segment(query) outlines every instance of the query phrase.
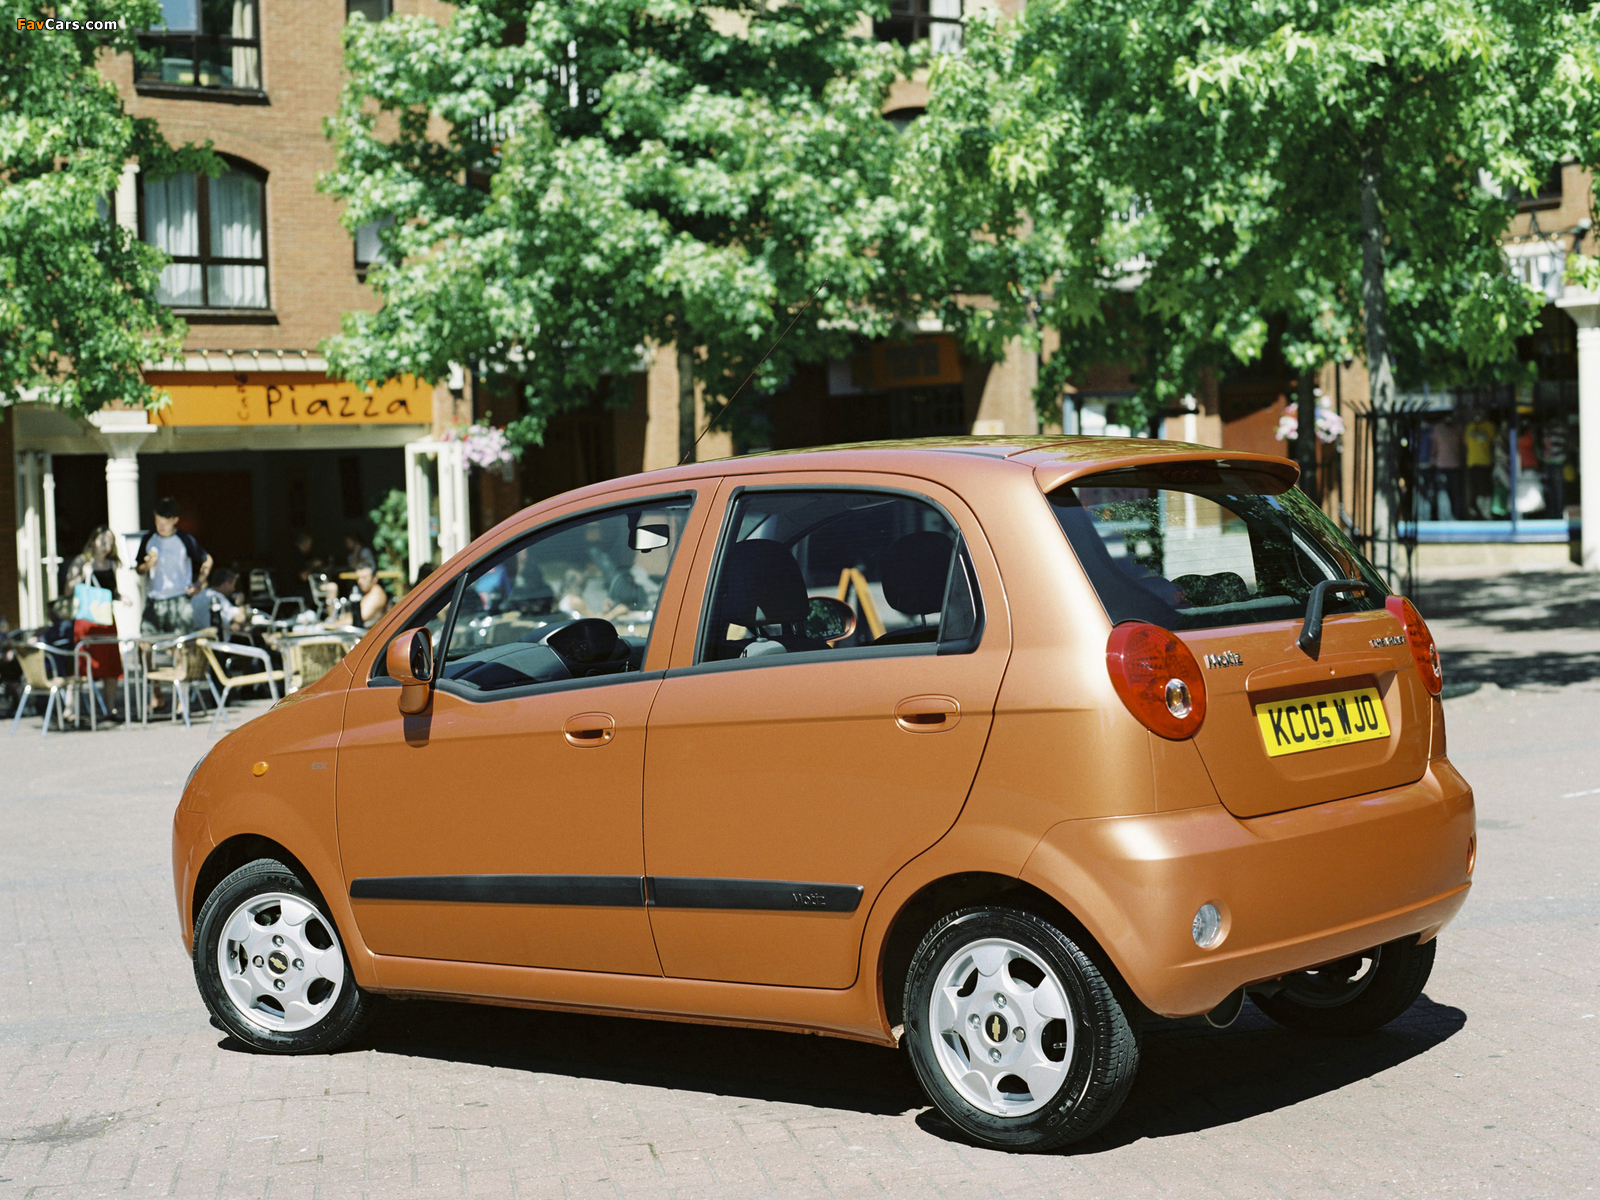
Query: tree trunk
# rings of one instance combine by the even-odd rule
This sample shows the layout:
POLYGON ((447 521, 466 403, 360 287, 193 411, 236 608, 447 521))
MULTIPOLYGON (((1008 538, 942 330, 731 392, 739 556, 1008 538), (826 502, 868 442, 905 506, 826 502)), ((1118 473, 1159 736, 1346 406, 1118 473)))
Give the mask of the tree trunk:
POLYGON ((1396 478, 1395 427, 1393 423, 1395 388, 1389 346, 1384 242, 1385 228, 1378 199, 1383 167, 1381 149, 1371 144, 1364 150, 1360 171, 1360 203, 1362 234, 1362 291, 1366 356, 1370 380, 1373 427, 1371 557, 1392 586, 1398 582, 1396 478))
POLYGON ((1315 424, 1317 403, 1315 393, 1316 375, 1311 368, 1302 368, 1299 374, 1297 393, 1298 431, 1295 441, 1295 457, 1300 469, 1299 489, 1315 503, 1321 504, 1322 488, 1318 473, 1317 446, 1315 424))
POLYGON ((698 416, 695 396, 693 338, 684 331, 680 322, 680 334, 676 346, 679 398, 679 443, 680 463, 693 460, 698 433, 698 416))

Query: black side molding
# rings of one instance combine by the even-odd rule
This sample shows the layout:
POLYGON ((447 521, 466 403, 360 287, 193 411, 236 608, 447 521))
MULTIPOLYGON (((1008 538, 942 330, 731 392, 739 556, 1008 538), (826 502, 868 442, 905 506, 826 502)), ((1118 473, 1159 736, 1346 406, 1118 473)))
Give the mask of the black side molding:
POLYGON ((432 901, 438 902, 526 905, 636 907, 644 905, 643 881, 638 876, 573 875, 462 875, 458 876, 417 876, 355 879, 350 886, 351 899, 432 901))
POLYGON ((805 911, 854 913, 864 895, 862 886, 794 881, 706 878, 575 875, 463 875, 359 878, 350 883, 351 899, 546 906, 643 907, 753 911, 805 911))
POLYGON ((790 881, 686 877, 648 877, 651 904, 657 907, 676 909, 721 909, 725 910, 855 912, 861 900, 864 888, 854 885, 790 881))

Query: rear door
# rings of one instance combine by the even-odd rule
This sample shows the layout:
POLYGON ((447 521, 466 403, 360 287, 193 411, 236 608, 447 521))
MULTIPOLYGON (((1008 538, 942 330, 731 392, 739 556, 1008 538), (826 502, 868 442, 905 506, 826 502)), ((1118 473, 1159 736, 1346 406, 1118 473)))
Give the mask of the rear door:
POLYGON ((1431 731, 1431 700, 1416 671, 1399 621, 1384 609, 1387 588, 1333 524, 1283 477, 1217 464, 1178 463, 1123 470, 1079 479, 1050 493, 1055 512, 1113 621, 1148 621, 1178 633, 1203 667, 1208 713, 1194 741, 1226 807, 1238 816, 1255 816, 1395 787, 1420 779, 1426 769, 1431 731), (1298 644, 1312 591, 1319 583, 1352 579, 1365 590, 1326 594, 1320 642, 1305 650, 1298 644))
POLYGON ((863 927, 876 895, 895 872, 948 831, 964 805, 985 744, 1011 641, 998 572, 971 511, 949 490, 905 477, 799 473, 743 478, 717 500, 722 536, 703 538, 668 672, 650 715, 645 778, 645 855, 651 893, 650 921, 665 975, 689 978, 834 988, 849 987, 856 978, 863 927), (856 631, 840 639, 807 617, 811 599, 842 596, 855 608, 856 631))

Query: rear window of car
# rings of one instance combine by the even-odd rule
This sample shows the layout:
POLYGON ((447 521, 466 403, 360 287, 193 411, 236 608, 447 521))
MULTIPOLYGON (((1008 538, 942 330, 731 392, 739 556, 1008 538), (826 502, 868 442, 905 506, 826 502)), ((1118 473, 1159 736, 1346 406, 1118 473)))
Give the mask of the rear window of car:
POLYGON ((1324 611, 1329 615, 1382 608, 1388 589, 1339 528, 1297 489, 1269 473, 1209 464, 1182 463, 1102 473, 1056 489, 1048 498, 1065 535, 1114 623, 1138 619, 1176 631, 1304 618, 1311 589, 1324 580, 1347 578, 1368 584, 1365 594, 1328 595, 1324 611))

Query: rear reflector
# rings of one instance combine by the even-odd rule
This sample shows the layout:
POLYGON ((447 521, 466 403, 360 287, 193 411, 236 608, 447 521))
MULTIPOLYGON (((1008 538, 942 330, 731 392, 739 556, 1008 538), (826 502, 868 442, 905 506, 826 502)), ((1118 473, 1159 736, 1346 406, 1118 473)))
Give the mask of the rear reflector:
POLYGON ((1107 643, 1107 667, 1113 686, 1125 706, 1146 728, 1172 741, 1191 737, 1202 725, 1206 709, 1206 690, 1198 664, 1189 648, 1170 631, 1148 623, 1128 622, 1115 626, 1107 643))
POLYGON ((1409 648, 1420 677, 1431 694, 1437 696, 1442 689, 1442 668, 1436 645, 1425 623, 1413 604, 1405 597, 1391 596, 1386 599, 1386 609, 1403 624, 1409 648))

